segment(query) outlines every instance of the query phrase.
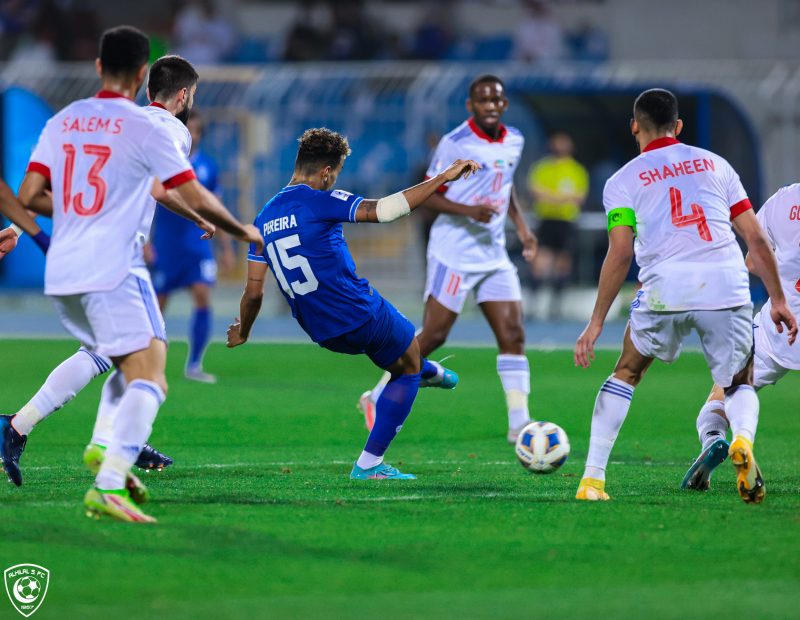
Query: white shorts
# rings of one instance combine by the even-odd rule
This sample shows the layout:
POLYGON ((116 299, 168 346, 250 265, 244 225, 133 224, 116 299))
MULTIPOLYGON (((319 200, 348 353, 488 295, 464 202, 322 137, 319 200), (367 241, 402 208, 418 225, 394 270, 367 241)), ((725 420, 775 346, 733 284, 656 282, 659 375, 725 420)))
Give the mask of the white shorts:
POLYGON ((483 272, 463 272, 449 267, 429 256, 424 300, 431 296, 451 311, 460 313, 470 291, 474 290, 477 304, 494 301, 521 301, 521 287, 516 267, 510 265, 495 270, 483 272))
POLYGON ((166 340, 165 324, 159 308, 155 292, 146 271, 129 274, 117 288, 111 291, 59 296, 52 296, 56 311, 65 329, 77 339, 88 350, 110 358, 119 357, 148 348, 152 339, 166 340))
POLYGON ((753 384, 756 389, 760 389, 766 386, 771 385, 776 383, 789 372, 790 369, 785 368, 763 351, 756 346, 754 357, 754 379, 753 384))
POLYGON ((736 308, 719 310, 698 310, 679 312, 654 312, 649 310, 644 302, 637 304, 638 298, 632 305, 629 324, 632 342, 637 351, 646 357, 656 358, 669 364, 679 357, 683 340, 694 328, 701 339, 701 346, 715 383, 725 389, 733 383, 733 377, 745 367, 749 360, 753 350, 752 305, 748 304, 736 308))

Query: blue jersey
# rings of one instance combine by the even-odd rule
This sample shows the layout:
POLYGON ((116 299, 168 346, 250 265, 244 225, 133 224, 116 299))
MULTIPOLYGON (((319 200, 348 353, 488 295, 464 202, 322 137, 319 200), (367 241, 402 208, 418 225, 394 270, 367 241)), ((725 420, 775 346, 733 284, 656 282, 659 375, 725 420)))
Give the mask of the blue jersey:
POLYGON ((295 318, 313 341, 319 343, 355 330, 371 320, 380 307, 381 297, 366 280, 356 275, 356 267, 343 235, 341 222, 354 222, 357 208, 363 198, 341 190, 317 191, 306 185, 293 185, 285 188, 269 201, 260 212, 254 223, 264 237, 264 251, 257 255, 252 244, 247 258, 252 261, 266 262, 278 282, 295 318))
MULTIPOLYGON (((155 221, 152 236, 152 242, 155 247, 157 257, 190 258, 200 260, 213 258, 212 242, 201 239, 202 231, 192 222, 176 214, 159 204, 157 208, 155 221)), ((190 158, 190 162, 200 183, 214 194, 218 191, 218 170, 214 160, 198 149, 190 158)))

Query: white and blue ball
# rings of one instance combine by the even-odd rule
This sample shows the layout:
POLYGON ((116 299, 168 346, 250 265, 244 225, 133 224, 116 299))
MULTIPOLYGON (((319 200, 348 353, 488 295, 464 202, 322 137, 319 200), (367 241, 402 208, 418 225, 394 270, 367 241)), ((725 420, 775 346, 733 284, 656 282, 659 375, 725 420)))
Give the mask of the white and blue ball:
POLYGON ((551 473, 558 469, 568 458, 570 451, 569 439, 561 427, 553 423, 540 421, 531 423, 522 429, 517 439, 515 449, 517 457, 523 467, 532 472, 542 474, 551 473))

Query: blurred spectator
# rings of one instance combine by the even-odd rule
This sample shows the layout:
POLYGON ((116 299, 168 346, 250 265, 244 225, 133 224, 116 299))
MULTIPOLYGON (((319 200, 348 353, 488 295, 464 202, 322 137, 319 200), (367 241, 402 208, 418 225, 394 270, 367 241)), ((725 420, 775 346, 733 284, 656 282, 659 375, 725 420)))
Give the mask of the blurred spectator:
POLYGON ((606 32, 597 26, 589 22, 585 22, 576 30, 570 33, 567 37, 567 41, 570 48, 572 57, 576 60, 594 62, 603 62, 609 59, 610 45, 609 38, 606 32))
POLYGON ((283 60, 290 61, 304 61, 321 60, 325 58, 330 44, 330 31, 332 18, 329 5, 311 0, 305 0, 300 3, 298 14, 287 36, 283 54, 283 60))
POLYGON ((332 4, 333 17, 332 37, 327 59, 334 60, 367 60, 377 57, 381 51, 381 30, 376 23, 371 22, 366 14, 363 0, 338 0, 332 4))
POLYGON ((564 38, 561 26, 546 3, 539 0, 526 0, 524 4, 528 15, 519 25, 514 35, 514 57, 525 62, 544 62, 559 59, 563 57, 564 38))
POLYGON ((66 56, 69 60, 78 61, 93 61, 98 55, 98 42, 101 32, 97 17, 97 12, 92 9, 76 5, 69 10, 65 17, 66 27, 62 29, 68 33, 66 40, 66 56))
POLYGON ((539 248, 534 264, 534 274, 537 284, 548 283, 552 288, 553 294, 549 317, 557 320, 561 315, 561 296, 572 274, 572 259, 573 243, 576 233, 575 223, 579 216, 589 189, 589 178, 586 169, 573 158, 574 145, 571 137, 563 132, 555 132, 549 140, 550 155, 533 164, 529 172, 529 188, 535 200, 534 211, 540 222, 538 233, 539 248))
POLYGON ((214 64, 223 61, 228 53, 234 49, 237 42, 237 34, 233 25, 224 17, 218 13, 213 0, 195 0, 183 7, 177 14, 173 31, 174 52, 182 56, 191 62, 197 64, 214 64))
POLYGON ((449 0, 431 7, 424 13, 412 36, 409 57, 415 59, 425 59, 436 60, 443 59, 447 54, 453 42, 452 21, 447 19, 442 19, 442 15, 450 15, 454 12, 451 7, 453 2, 449 0))
POLYGON ((44 3, 36 16, 27 33, 21 35, 9 58, 10 63, 36 63, 40 65, 55 63, 59 56, 57 47, 58 33, 57 26, 58 20, 50 19, 49 6, 44 3))

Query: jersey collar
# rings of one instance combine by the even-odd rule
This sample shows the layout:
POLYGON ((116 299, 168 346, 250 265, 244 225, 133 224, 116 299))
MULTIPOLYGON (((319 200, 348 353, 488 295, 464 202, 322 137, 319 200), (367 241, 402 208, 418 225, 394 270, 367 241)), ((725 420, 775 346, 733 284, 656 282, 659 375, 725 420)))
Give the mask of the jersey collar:
POLYGON ((95 98, 121 98, 128 99, 125 95, 114 91, 102 89, 96 93, 95 98))
POLYGON ((502 143, 507 133, 507 129, 501 122, 499 125, 498 137, 495 139, 486 134, 477 124, 471 116, 467 122, 470 128, 476 136, 491 143, 497 142, 498 143, 502 143))
POLYGON ((167 110, 165 106, 160 103, 156 101, 154 101, 149 104, 149 107, 154 107, 159 108, 165 110, 167 110))
POLYGON ((658 138, 648 143, 646 147, 642 149, 642 153, 650 151, 680 143, 680 141, 673 137, 666 136, 664 137, 658 138))

